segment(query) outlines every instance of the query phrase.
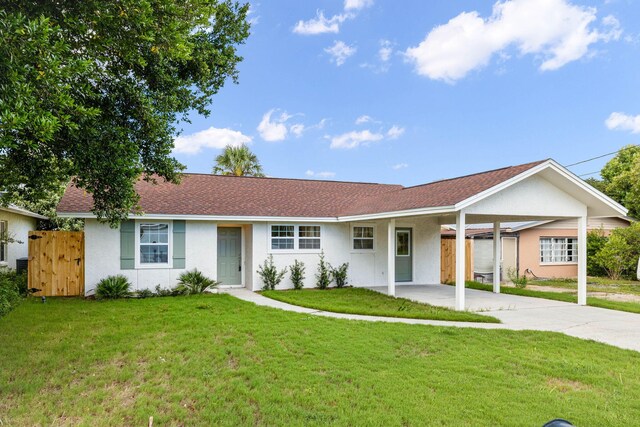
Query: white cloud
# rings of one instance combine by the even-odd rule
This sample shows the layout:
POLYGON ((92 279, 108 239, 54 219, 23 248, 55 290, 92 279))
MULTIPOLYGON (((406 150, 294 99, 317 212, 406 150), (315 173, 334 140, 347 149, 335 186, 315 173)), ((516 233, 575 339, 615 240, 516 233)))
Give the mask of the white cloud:
POLYGON ((347 10, 360 10, 369 7, 373 5, 373 0, 345 0, 344 3, 344 9, 347 10))
POLYGON ((174 142, 174 153, 197 154, 201 152, 203 148, 213 148, 218 149, 223 148, 227 145, 238 146, 252 142, 252 138, 232 129, 226 128, 220 128, 210 127, 210 128, 191 134, 177 137, 174 142))
POLYGON ((390 139, 396 139, 400 137, 405 131, 405 129, 396 125, 393 125, 387 132, 387 137, 390 139))
POLYGON ((362 145, 368 145, 369 143, 382 140, 385 136, 380 133, 373 133, 369 130, 365 130, 361 131, 351 131, 331 138, 330 148, 335 149, 352 149, 362 145))
POLYGON ((633 116, 618 112, 614 112, 606 119, 605 123, 608 129, 617 130, 628 131, 632 133, 640 133, 640 115, 633 116))
POLYGON ((292 31, 295 33, 305 35, 314 35, 326 33, 338 33, 340 24, 347 19, 352 18, 352 14, 339 14, 335 15, 330 18, 325 18, 323 11, 317 11, 316 17, 307 21, 299 20, 292 31))
POLYGON ((388 62, 390 59, 393 52, 392 43, 388 40, 384 40, 384 39, 380 41, 380 48, 378 52, 378 55, 379 59, 383 62, 388 62))
POLYGON ((573 5, 566 0, 506 0, 495 2, 491 16, 485 19, 476 11, 462 13, 452 19, 447 23, 433 28, 418 46, 408 48, 405 52, 407 59, 414 64, 417 73, 435 80, 453 82, 464 77, 471 71, 487 65, 494 54, 498 53, 511 46, 515 46, 521 55, 532 54, 541 59, 540 70, 555 70, 588 54, 590 45, 599 41, 617 40, 621 34, 619 24, 614 17, 608 16, 603 19, 601 29, 592 28, 596 17, 596 8, 573 5))
POLYGON ((323 178, 331 178, 335 177, 336 173, 335 172, 325 171, 319 172, 315 172, 312 170, 307 170, 305 174, 310 177, 323 178))
POLYGON ((287 137, 288 131, 287 125, 284 123, 292 116, 285 112, 281 113, 279 117, 272 120, 271 118, 276 109, 272 109, 263 115, 263 117, 257 128, 260 135, 265 141, 271 142, 284 140, 287 137))
POLYGON ((291 133, 297 137, 301 137, 305 130, 305 126, 302 124, 293 124, 289 129, 291 133))
POLYGON ((356 53, 357 49, 356 47, 350 46, 341 41, 335 41, 333 46, 323 49, 332 56, 331 61, 336 63, 337 67, 343 65, 348 58, 356 53))
POLYGON ((366 115, 361 115, 356 119, 355 124, 358 125, 370 122, 374 121, 373 120, 370 116, 366 115))
POLYGON ((392 166, 393 171, 394 170, 398 170, 403 169, 408 167, 408 164, 406 163, 399 163, 392 166))

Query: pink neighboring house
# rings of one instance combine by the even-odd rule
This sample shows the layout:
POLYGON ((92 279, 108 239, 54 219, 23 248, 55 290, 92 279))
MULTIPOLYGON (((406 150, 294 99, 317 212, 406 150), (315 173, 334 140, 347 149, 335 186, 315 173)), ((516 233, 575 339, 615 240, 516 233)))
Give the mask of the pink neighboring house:
MULTIPOLYGON (((520 274, 531 273, 538 277, 551 278, 570 278, 577 277, 577 221, 568 219, 566 220, 544 221, 525 224, 517 227, 513 227, 512 231, 518 234, 518 267, 520 274)), ((587 227, 589 231, 600 228, 604 230, 606 236, 615 228, 628 227, 632 220, 627 217, 593 217, 588 219, 587 227)))

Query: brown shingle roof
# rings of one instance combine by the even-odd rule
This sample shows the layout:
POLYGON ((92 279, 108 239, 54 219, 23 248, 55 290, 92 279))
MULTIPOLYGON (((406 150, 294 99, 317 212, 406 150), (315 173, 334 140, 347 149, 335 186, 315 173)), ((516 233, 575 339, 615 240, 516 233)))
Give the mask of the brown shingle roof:
MULTIPOLYGON (((309 217, 333 217, 453 205, 509 179, 541 163, 541 161, 407 188, 398 185, 329 181, 221 176, 201 174, 185 174, 180 185, 161 182, 157 185, 140 180, 136 185, 136 190, 141 197, 140 206, 145 214, 224 216, 309 217)), ((90 213, 93 204, 91 196, 73 186, 68 186, 57 208, 58 213, 90 213)))
POLYGON ((546 160, 535 162, 449 179, 434 182, 417 186, 405 188, 376 197, 364 198, 351 205, 347 211, 342 212, 340 216, 345 216, 398 211, 422 208, 452 206, 518 175, 546 161, 546 160))

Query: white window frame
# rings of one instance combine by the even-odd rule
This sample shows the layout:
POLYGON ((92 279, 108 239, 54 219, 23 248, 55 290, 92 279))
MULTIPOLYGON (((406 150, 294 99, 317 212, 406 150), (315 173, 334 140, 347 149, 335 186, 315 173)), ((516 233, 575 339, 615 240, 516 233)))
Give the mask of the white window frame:
POLYGON ((540 265, 575 265, 579 262, 577 261, 578 255, 578 241, 577 237, 573 236, 541 236, 539 239, 539 249, 538 253, 540 265), (559 240, 564 240, 563 246, 567 252, 565 255, 568 259, 568 246, 569 240, 574 240, 573 253, 573 257, 577 260, 573 261, 543 261, 542 245, 543 241, 548 239, 551 240, 551 258, 552 260, 556 258, 556 253, 554 252, 558 249, 554 248, 554 246, 557 242, 554 241, 559 240))
POLYGON ((173 258, 173 221, 164 221, 142 220, 136 220, 135 227, 135 263, 136 269, 168 269, 172 268, 173 258), (140 226, 144 224, 164 224, 168 225, 168 254, 167 263, 142 263, 140 257, 140 226))
MULTIPOLYGON (((0 246, 3 246, 4 250, 4 259, 0 259, 0 265, 5 266, 8 264, 8 241, 5 242, 1 243, 0 242, 0 246)), ((8 221, 6 220, 0 220, 0 237, 4 235, 5 238, 8 238, 8 221)))
POLYGON ((377 232, 375 224, 368 224, 362 223, 364 224, 353 224, 351 227, 351 253, 374 253, 376 250, 376 245, 377 241, 376 234, 377 232), (369 228, 373 228, 373 237, 369 240, 372 240, 372 249, 355 249, 354 247, 355 239, 363 240, 368 238, 355 237, 355 228, 361 228, 359 227, 369 228))
MULTIPOLYGON (((267 230, 268 236, 268 253, 320 253, 324 247, 324 235, 325 231, 323 226, 319 224, 309 223, 298 224, 284 223, 270 223, 267 230), (281 249, 274 249, 272 246, 272 226, 294 226, 293 248, 281 249), (305 226, 314 227, 319 227, 320 233, 320 248, 316 249, 301 249, 299 244, 300 240, 300 227, 307 227, 305 226)), ((312 238, 304 237, 301 239, 310 239, 312 238)), ((283 237, 274 237, 277 239, 283 237)))

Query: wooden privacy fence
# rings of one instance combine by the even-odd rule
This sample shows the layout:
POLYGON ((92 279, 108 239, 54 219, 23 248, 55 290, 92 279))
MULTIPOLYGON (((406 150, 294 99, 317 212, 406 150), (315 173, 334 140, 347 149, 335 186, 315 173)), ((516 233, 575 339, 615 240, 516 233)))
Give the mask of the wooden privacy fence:
POLYGON ((29 255, 28 268, 28 287, 41 290, 33 294, 39 296, 71 296, 84 295, 84 232, 54 231, 31 231, 29 235, 28 251, 29 255))
MULTIPOLYGON (((448 283, 455 282, 455 269, 456 259, 455 238, 441 238, 441 283, 448 283)), ((473 280, 473 247, 471 239, 465 239, 465 280, 473 280)))

